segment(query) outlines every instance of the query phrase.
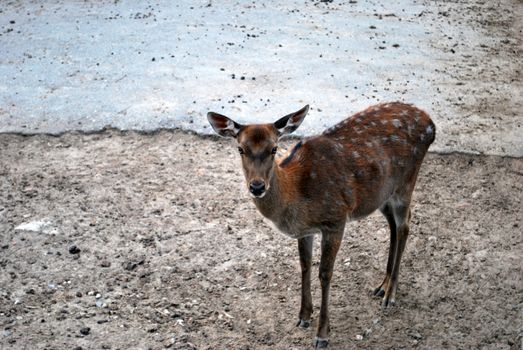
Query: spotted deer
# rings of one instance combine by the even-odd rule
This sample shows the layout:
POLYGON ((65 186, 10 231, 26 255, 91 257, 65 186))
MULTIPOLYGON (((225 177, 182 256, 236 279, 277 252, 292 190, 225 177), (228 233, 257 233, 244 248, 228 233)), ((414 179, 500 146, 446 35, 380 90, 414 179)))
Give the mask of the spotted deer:
POLYGON ((321 255, 319 273, 322 294, 319 322, 314 344, 318 348, 327 347, 330 330, 328 304, 329 292, 335 259, 341 243, 346 221, 360 219, 379 209, 385 217, 390 227, 390 244, 385 276, 381 284, 373 290, 373 295, 382 297, 382 307, 394 306, 401 259, 409 233, 410 206, 412 194, 421 164, 430 144, 435 140, 435 125, 425 112, 411 105, 396 102, 373 106, 348 118, 319 135, 305 138, 294 146, 287 156, 280 159, 275 158, 280 137, 294 132, 303 121, 309 109, 308 105, 296 112, 285 116, 271 124, 256 124, 242 125, 225 116, 212 112, 208 112, 208 120, 215 131, 222 136, 236 138, 248 190, 258 210, 284 233, 298 240, 302 287, 298 326, 305 329, 310 326, 313 309, 310 277, 314 233, 321 233, 321 255))

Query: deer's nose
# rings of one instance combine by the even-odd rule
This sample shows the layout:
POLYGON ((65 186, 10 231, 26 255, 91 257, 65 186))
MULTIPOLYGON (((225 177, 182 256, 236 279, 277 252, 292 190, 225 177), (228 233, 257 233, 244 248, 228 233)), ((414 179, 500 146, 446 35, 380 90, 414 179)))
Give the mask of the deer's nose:
POLYGON ((255 180, 251 182, 249 186, 249 189, 252 195, 259 197, 264 193, 266 189, 265 187, 265 183, 262 181, 255 180))

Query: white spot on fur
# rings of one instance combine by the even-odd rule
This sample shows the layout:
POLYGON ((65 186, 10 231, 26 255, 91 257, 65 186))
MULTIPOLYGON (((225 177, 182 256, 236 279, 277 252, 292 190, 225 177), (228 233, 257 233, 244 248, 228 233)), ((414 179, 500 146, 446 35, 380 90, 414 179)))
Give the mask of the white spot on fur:
POLYGON ((357 151, 353 151, 353 153, 352 153, 354 158, 359 158, 360 156, 360 155, 357 151))
POLYGON ((392 123, 396 128, 400 128, 402 125, 402 124, 398 119, 394 119, 393 118, 392 123))
POLYGON ((382 125, 386 125, 388 122, 388 120, 384 119, 380 120, 380 121, 382 125))
POLYGON ((430 126, 427 126, 426 131, 427 134, 429 135, 433 133, 433 130, 432 125, 428 125, 430 126))

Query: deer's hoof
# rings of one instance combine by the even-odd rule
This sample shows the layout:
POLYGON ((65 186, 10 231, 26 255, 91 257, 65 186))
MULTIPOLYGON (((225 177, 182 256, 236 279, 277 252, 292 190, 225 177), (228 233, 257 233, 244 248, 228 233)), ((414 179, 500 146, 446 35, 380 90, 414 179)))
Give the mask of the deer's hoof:
POLYGON ((382 302, 382 309, 390 308, 396 305, 395 299, 384 298, 382 302))
POLYGON ((325 348, 329 345, 329 341, 328 339, 318 338, 320 337, 315 337, 314 343, 314 347, 317 348, 325 348))
POLYGON ((380 287, 377 288, 372 291, 372 295, 378 297, 383 297, 385 294, 385 290, 380 287))
POLYGON ((310 327, 311 323, 311 321, 310 320, 306 320, 300 319, 297 324, 296 326, 300 328, 301 329, 308 329, 310 327))

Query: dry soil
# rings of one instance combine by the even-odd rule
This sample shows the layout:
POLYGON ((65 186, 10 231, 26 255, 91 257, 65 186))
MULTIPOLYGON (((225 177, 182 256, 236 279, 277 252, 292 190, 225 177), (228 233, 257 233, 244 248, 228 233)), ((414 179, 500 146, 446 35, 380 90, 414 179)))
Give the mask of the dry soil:
MULTIPOLYGON (((147 135, 109 130, 98 134, 69 133, 59 137, 0 134, 0 349, 299 349, 311 347, 315 329, 304 331, 294 327, 298 317, 300 280, 296 241, 272 230, 256 211, 246 194, 236 149, 232 141, 203 138, 189 133, 164 131, 147 135)), ((347 225, 344 242, 337 259, 331 297, 331 349, 385 349, 389 348, 452 349, 520 349, 523 333, 523 247, 521 234, 523 174, 523 159, 455 154, 442 155, 429 153, 423 165, 415 192, 411 233, 401 271, 397 306, 385 312, 380 309, 380 301, 367 293, 383 279, 388 245, 388 231, 385 219, 377 214, 347 225)), ((313 279, 314 320, 316 326, 320 293, 317 278, 313 279)), ((316 239, 314 277, 318 266, 318 243, 316 239)))

